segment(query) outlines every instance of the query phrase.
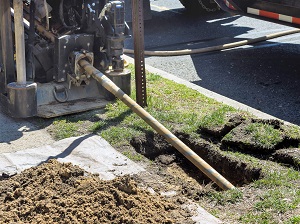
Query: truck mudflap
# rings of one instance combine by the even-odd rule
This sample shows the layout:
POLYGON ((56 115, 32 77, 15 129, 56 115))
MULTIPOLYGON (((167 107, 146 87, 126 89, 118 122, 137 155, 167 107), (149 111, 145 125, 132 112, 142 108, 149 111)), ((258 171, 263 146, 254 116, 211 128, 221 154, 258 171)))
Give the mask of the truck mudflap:
POLYGON ((278 13, 273 13, 275 12, 263 10, 251 7, 248 7, 247 9, 247 13, 254 15, 256 15, 272 19, 277 20, 294 24, 296 24, 300 25, 300 18, 298 17, 291 16, 278 13))
POLYGON ((273 22, 296 27, 300 27, 300 2, 296 1, 278 0, 271 1, 269 0, 215 0, 218 4, 222 10, 232 13, 243 15, 273 22))

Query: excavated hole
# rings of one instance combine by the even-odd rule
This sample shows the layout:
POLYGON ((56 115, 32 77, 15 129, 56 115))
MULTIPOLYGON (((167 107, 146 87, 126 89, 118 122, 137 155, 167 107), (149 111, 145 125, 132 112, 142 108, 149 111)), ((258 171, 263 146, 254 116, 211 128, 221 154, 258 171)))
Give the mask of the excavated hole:
MULTIPOLYGON (((185 134, 175 134, 179 138, 203 159, 235 186, 241 186, 252 182, 262 177, 261 169, 253 167, 251 165, 237 159, 224 155, 222 151, 214 147, 214 145, 204 141, 195 141, 185 134)), ((160 136, 150 132, 142 137, 136 137, 131 140, 131 144, 139 154, 140 153, 146 157, 159 163, 162 167, 166 166, 166 168, 172 167, 175 163, 185 173, 183 174, 194 179, 200 184, 206 184, 211 183, 210 179, 207 177, 186 158, 160 136)))

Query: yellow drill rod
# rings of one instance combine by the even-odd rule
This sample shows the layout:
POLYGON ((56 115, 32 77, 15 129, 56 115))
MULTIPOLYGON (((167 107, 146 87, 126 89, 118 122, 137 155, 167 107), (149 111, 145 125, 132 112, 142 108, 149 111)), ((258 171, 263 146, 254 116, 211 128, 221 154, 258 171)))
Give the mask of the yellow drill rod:
POLYGON ((132 99, 126 94, 107 77, 88 62, 83 59, 78 62, 81 67, 90 75, 95 79, 106 89, 113 94, 129 107, 134 112, 144 120, 148 124, 161 135, 173 146, 181 153, 199 169, 220 187, 224 190, 236 188, 235 187, 206 162, 193 151, 160 123, 132 99))

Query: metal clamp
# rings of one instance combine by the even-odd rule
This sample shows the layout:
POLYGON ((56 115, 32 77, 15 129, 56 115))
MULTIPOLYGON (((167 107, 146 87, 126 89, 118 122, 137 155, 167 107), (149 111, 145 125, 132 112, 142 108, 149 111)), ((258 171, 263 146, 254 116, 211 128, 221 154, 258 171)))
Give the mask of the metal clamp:
POLYGON ((58 86, 58 85, 54 87, 53 92, 54 97, 58 102, 63 103, 67 101, 69 97, 67 88, 65 86, 61 85, 58 86), (64 97, 65 98, 60 98, 57 96, 58 92, 61 96, 63 93, 64 97))
POLYGON ((69 57, 69 61, 71 65, 72 72, 74 73, 76 78, 79 79, 80 79, 81 75, 84 75, 85 73, 84 69, 81 68, 78 63, 81 59, 86 59, 89 63, 93 64, 94 62, 94 56, 92 52, 89 52, 85 50, 80 50, 82 51, 76 51, 71 53, 69 57))

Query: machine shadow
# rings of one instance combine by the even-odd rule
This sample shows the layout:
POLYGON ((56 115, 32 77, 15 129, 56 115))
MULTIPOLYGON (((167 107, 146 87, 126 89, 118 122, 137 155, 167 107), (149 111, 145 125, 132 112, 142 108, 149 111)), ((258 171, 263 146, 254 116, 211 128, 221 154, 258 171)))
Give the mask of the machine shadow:
POLYGON ((40 162, 37 166, 38 166, 49 161, 49 160, 54 159, 64 158, 71 154, 73 150, 85 140, 93 136, 93 134, 89 134, 78 138, 75 140, 62 152, 61 153, 54 156, 50 156, 45 160, 40 162))
POLYGON ((3 112, 1 106, 0 107, 0 126, 5 127, 4 129, 0 128, 0 144, 3 143, 9 144, 9 145, 14 141, 22 137, 24 132, 29 132, 34 131, 37 129, 30 124, 30 123, 23 119, 19 119, 13 118, 10 117, 3 112))

